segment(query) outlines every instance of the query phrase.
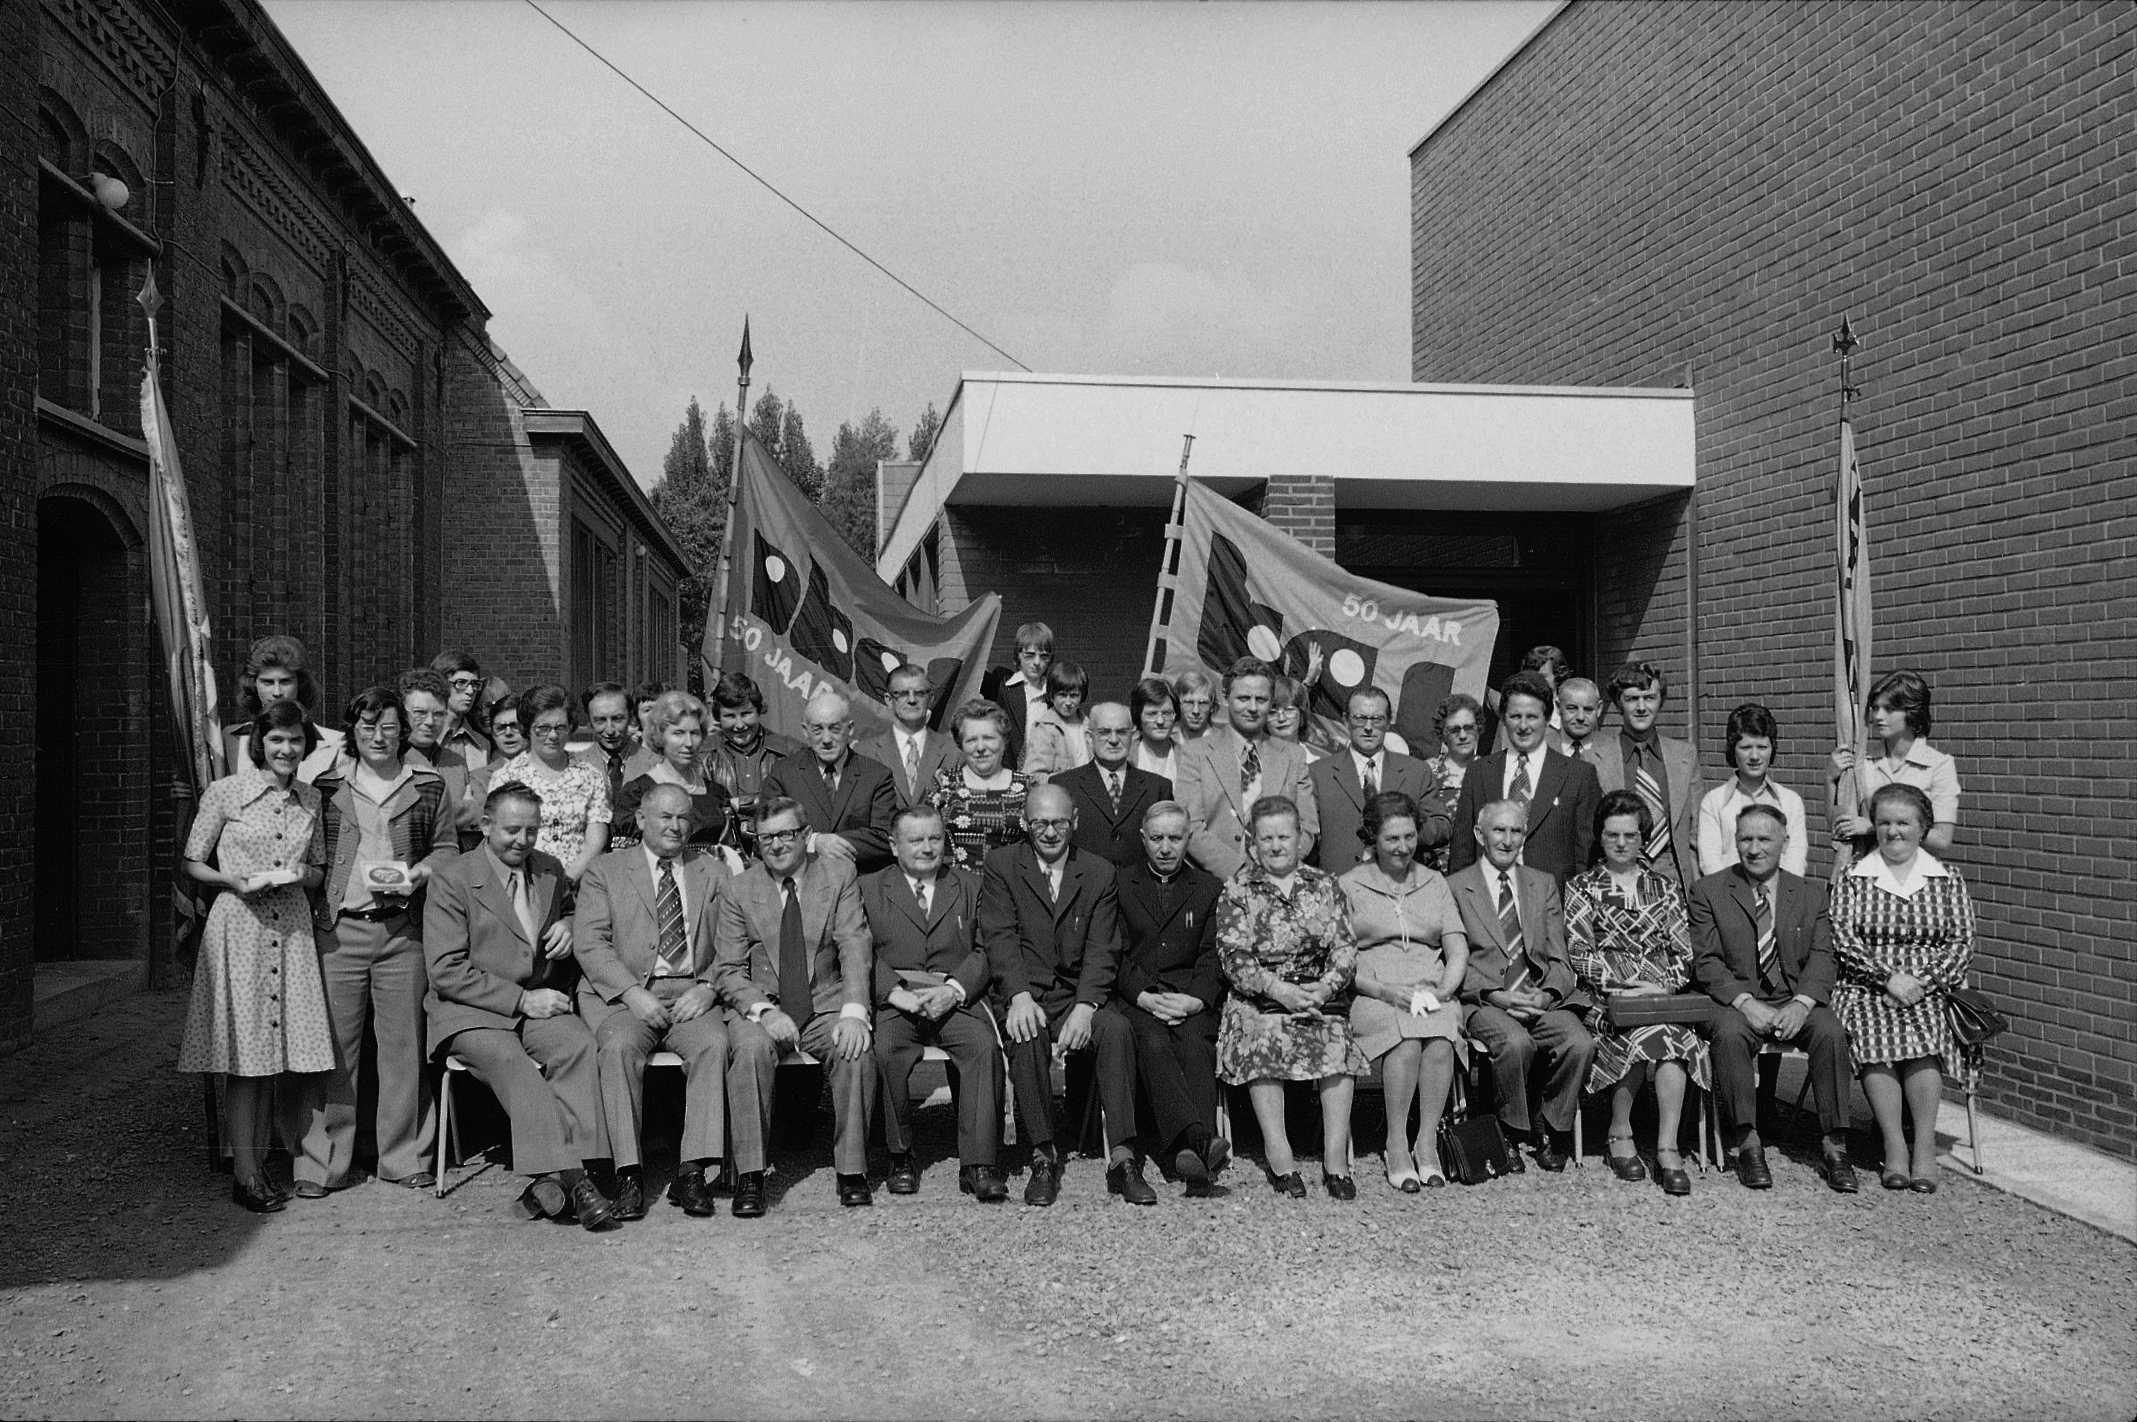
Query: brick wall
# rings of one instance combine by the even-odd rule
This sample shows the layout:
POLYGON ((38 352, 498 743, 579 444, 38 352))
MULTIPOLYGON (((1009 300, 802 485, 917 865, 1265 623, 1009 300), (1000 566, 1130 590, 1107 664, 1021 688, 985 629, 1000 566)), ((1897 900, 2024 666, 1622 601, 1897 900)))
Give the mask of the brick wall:
POLYGON ((1259 513, 1271 524, 1323 556, 1333 557, 1335 549, 1335 505, 1333 476, 1321 474, 1274 475, 1266 484, 1259 513))
MULTIPOLYGON (((0 614, 13 627, 34 626, 36 596, 36 440, 34 407, 38 360, 38 304, 37 175, 33 156, 37 150, 36 78, 38 62, 35 6, 0 5, 0 155, 18 155, 0 162, 0 614)), ((35 637, 0 637, 0 945, 27 945, 33 937, 31 807, 34 802, 35 637)), ((26 947, 0 949, 0 1052, 20 1046, 28 1039, 33 994, 33 956, 26 947)))
MULTIPOLYGON (((2127 1157, 2137 1154, 2137 984, 2130 861, 2111 847, 2136 783, 2113 745, 2131 699, 2132 457, 2137 441, 2137 263, 2132 262, 2135 7, 2010 1, 1969 5, 1786 0, 1717 5, 1574 3, 1413 154, 1413 376, 1422 381, 1674 385, 1688 374, 1698 393, 1698 668, 1707 742, 1737 701, 1763 699, 1782 720, 1780 775, 1806 792, 1822 844, 1821 763, 1830 739, 1830 525, 1838 372, 1828 339, 1845 312, 1859 336, 1854 413, 1868 498, 1879 669, 1917 668, 1936 688, 1935 742, 1958 756, 1966 794, 1955 854, 1981 909, 1977 980, 2013 1009, 2014 1030, 1991 1049, 1985 1086, 2002 1110, 2127 1157)), ((1598 644, 1684 664, 1689 519, 1663 507, 1598 520, 1598 644)))

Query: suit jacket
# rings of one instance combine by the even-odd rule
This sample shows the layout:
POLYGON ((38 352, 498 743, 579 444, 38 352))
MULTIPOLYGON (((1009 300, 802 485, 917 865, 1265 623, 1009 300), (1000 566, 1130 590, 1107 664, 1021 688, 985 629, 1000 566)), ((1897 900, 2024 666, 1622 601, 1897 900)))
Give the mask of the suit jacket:
MULTIPOLYGON (((853 868, 836 860, 806 859, 795 874, 811 980, 813 1012, 837 1015, 846 1004, 869 1005, 872 945, 853 868)), ((785 904, 783 887, 760 861, 728 881, 718 899, 715 919, 713 980, 726 1004, 744 1014, 759 1003, 779 1004, 779 945, 785 904)))
MULTIPOLYGON (((1547 751, 1528 808, 1528 834, 1521 862, 1552 874, 1561 886, 1566 879, 1588 867, 1594 846, 1595 816, 1601 795, 1594 770, 1583 762, 1572 760, 1554 751, 1547 751)), ((1508 763, 1505 751, 1477 757, 1467 770, 1457 801, 1449 850, 1449 868, 1456 871, 1478 861, 1481 853, 1474 836, 1477 815, 1482 806, 1501 797, 1508 763)))
POLYGON ((802 805, 806 828, 821 834, 837 834, 851 841, 856 851, 856 872, 867 873, 891 863, 890 832, 898 806, 897 791, 890 770, 879 762, 849 751, 840 773, 840 783, 835 796, 823 776, 813 750, 805 750, 781 760, 764 778, 762 796, 786 795, 802 805))
POLYGON ((917 803, 933 785, 938 770, 957 771, 963 764, 963 756, 946 733, 931 730, 925 732, 920 755, 920 776, 917 785, 908 783, 905 766, 895 733, 888 729, 880 734, 856 741, 854 753, 884 765, 891 772, 899 809, 906 808, 917 803))
POLYGON ((1124 764, 1121 802, 1117 811, 1105 789, 1102 769, 1094 762, 1055 775, 1049 783, 1068 791, 1078 819, 1073 842, 1120 868, 1145 861, 1139 831, 1148 806, 1172 797, 1171 780, 1124 764))
POLYGON ((861 905, 874 946, 873 1000, 879 1009, 886 1006, 890 992, 901 984, 900 971, 941 974, 958 982, 969 1004, 978 1004, 991 978, 985 951, 979 944, 977 931, 980 891, 979 876, 947 864, 940 869, 928 911, 924 915, 906 874, 896 863, 859 880, 861 905))
POLYGON ((1002 1004, 1027 991, 1051 1019, 1078 1004, 1105 1005, 1114 985, 1120 948, 1119 912, 1112 864, 1071 844, 1066 851, 1059 900, 1049 899, 1047 876, 1029 842, 998 847, 986 855, 980 902, 980 935, 1002 1004))
POLYGON ((564 914, 565 882, 560 862, 543 852, 531 851, 523 871, 537 927, 536 939, 530 942, 487 848, 456 856, 438 867, 426 887, 423 944, 429 982, 425 1000, 428 1049, 434 1054, 457 1032, 474 1028, 516 1029, 521 1019, 519 1001, 522 990, 548 987, 569 992, 574 974, 571 959, 550 960, 541 953, 539 940, 564 914))
MULTIPOLYGON (((1512 872, 1521 924, 1524 954, 1541 989, 1553 998, 1555 1006, 1578 1008, 1586 1005, 1589 999, 1579 990, 1567 955, 1567 937, 1559 883, 1551 874, 1528 865, 1516 865, 1512 872)), ((1503 988, 1509 959, 1493 889, 1485 877, 1498 873, 1484 860, 1448 875, 1447 881, 1464 926, 1470 953, 1460 996, 1471 1003, 1483 1002, 1485 993, 1503 988)))
MULTIPOLYGON (((1693 981, 1725 1007, 1745 992, 1763 1000, 1766 996, 1759 982, 1753 884, 1740 864, 1698 880, 1688 892, 1689 930, 1694 950, 1693 981)), ((1800 994, 1818 1003, 1829 1003, 1836 972, 1825 890, 1783 870, 1773 880, 1774 929, 1779 974, 1789 995, 1800 994)))
MULTIPOLYGON (((585 975, 581 990, 611 1004, 618 1001, 630 986, 647 986, 654 974, 659 943, 656 878, 642 845, 601 854, 581 877, 573 923, 573 951, 585 975)), ((718 854, 687 845, 676 861, 675 871, 684 902, 686 960, 683 973, 702 983, 712 984, 713 932, 717 899, 730 872, 718 854)))
MULTIPOLYGON (((1658 735, 1656 739, 1663 761, 1669 804, 1671 838, 1668 852, 1672 863, 1653 866, 1660 872, 1671 875, 1688 887, 1699 877, 1697 855, 1699 806, 1704 794, 1696 750, 1689 741, 1658 735)), ((1622 736, 1615 732, 1592 737, 1589 748, 1597 752, 1595 766, 1601 792, 1629 787, 1622 736)))
MULTIPOLYGON (((1366 799, 1353 752, 1341 747, 1311 765, 1310 772, 1321 826, 1311 862, 1329 873, 1341 874, 1356 865, 1367 848, 1361 837, 1366 799)), ((1383 748, 1379 789, 1383 792, 1400 791, 1422 804, 1435 782, 1424 761, 1383 748)))
MULTIPOLYGON (((1223 725, 1180 747, 1174 797, 1189 810, 1189 855, 1196 864, 1221 878, 1228 878, 1247 861, 1247 833, 1244 822, 1251 805, 1242 797, 1240 779, 1243 742, 1236 731, 1223 725)), ((1266 737, 1259 743, 1262 795, 1287 795, 1299 805, 1302 833, 1317 839, 1321 828, 1306 749, 1298 743, 1266 737)), ((1312 845, 1301 846, 1310 855, 1312 845)))
POLYGON ((1146 860, 1121 869, 1115 879, 1123 936, 1115 993, 1130 1004, 1144 991, 1184 992, 1201 1000, 1212 1013, 1220 1006, 1225 987, 1217 950, 1217 915, 1223 885, 1214 875, 1185 863, 1170 888, 1160 884, 1146 860))

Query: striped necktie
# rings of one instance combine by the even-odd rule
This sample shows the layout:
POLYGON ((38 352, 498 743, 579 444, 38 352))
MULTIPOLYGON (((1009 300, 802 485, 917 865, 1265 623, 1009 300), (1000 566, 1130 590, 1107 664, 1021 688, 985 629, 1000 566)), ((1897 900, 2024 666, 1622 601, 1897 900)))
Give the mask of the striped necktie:
POLYGON ((1525 953, 1525 940, 1518 910, 1516 890, 1509 871, 1501 870, 1499 874, 1500 892, 1499 919, 1508 965, 1504 986, 1506 990, 1524 990, 1530 985, 1531 975, 1525 953))
POLYGON ((1364 757, 1363 765, 1364 773, 1361 778, 1361 787, 1364 798, 1369 800, 1379 793, 1379 783, 1377 771, 1377 756, 1364 757))
POLYGON ((916 736, 908 739, 905 760, 906 779, 914 797, 918 798, 921 792, 920 777, 920 754, 921 738, 916 736))
POLYGON ((1261 767, 1257 745, 1253 740, 1247 740, 1241 763, 1241 790, 1242 798, 1251 795, 1255 784, 1261 773, 1261 767))
POLYGON ((1633 770, 1633 789, 1645 805, 1650 815, 1651 829, 1645 845, 1645 854, 1649 862, 1659 862, 1669 849, 1671 838, 1666 800, 1655 768, 1660 759, 1654 744, 1650 742, 1636 748, 1633 770))
POLYGON ((1762 988, 1769 995, 1777 993, 1782 986, 1778 958, 1770 883, 1755 885, 1754 920, 1757 936, 1756 945, 1757 965, 1762 988))
POLYGON ((1516 770, 1509 789, 1508 798, 1524 806, 1532 799, 1534 787, 1529 774, 1526 754, 1514 751, 1516 770))
POLYGON ((658 930, 657 974, 664 976, 681 976, 687 971, 688 963, 683 907, 672 859, 661 858, 655 905, 658 930))

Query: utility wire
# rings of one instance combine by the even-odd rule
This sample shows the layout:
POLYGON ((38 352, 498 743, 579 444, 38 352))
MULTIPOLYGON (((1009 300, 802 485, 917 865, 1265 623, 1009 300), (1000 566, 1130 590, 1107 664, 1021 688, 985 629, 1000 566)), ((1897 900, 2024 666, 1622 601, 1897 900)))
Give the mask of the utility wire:
POLYGON ((1027 374, 1031 368, 935 301, 820 219, 658 97, 533 0, 523 2, 611 72, 779 200, 922 303, 1027 374))

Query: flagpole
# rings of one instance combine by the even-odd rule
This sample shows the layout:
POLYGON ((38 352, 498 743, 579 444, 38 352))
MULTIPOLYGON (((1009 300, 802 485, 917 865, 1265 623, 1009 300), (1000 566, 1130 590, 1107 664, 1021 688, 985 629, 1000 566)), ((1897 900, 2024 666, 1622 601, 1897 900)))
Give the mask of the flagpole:
POLYGON ((1195 435, 1188 433, 1183 435, 1183 447, 1176 475, 1174 496, 1166 529, 1166 541, 1161 563, 1156 605, 1144 660, 1144 676, 1160 675, 1163 668, 1157 664, 1157 650, 1162 630, 1167 627, 1168 595, 1173 589, 1179 565, 1189 462, 1195 435))
MULTIPOLYGON (((1859 347, 1846 314, 1832 340, 1832 349, 1840 358, 1839 408, 1842 450, 1836 497, 1835 693, 1840 737, 1854 749, 1854 763, 1849 771, 1833 780, 1833 817, 1858 817, 1863 805, 1863 768, 1868 756, 1868 730, 1863 705, 1869 680, 1870 629, 1864 616, 1868 596, 1858 580, 1865 576, 1867 532, 1862 516, 1860 475, 1854 444, 1849 404, 1861 391, 1852 382, 1852 356, 1859 347)), ((1835 872, 1845 869, 1848 854, 1837 850, 1835 872)))
POLYGON ((729 483, 714 596, 720 611, 715 624, 714 649, 716 654, 711 667, 715 679, 723 670, 731 611, 727 604, 733 549, 736 507, 738 502, 740 455, 747 428, 747 393, 753 361, 748 317, 745 313, 745 324, 738 360, 738 390, 734 437, 730 450, 729 483))

